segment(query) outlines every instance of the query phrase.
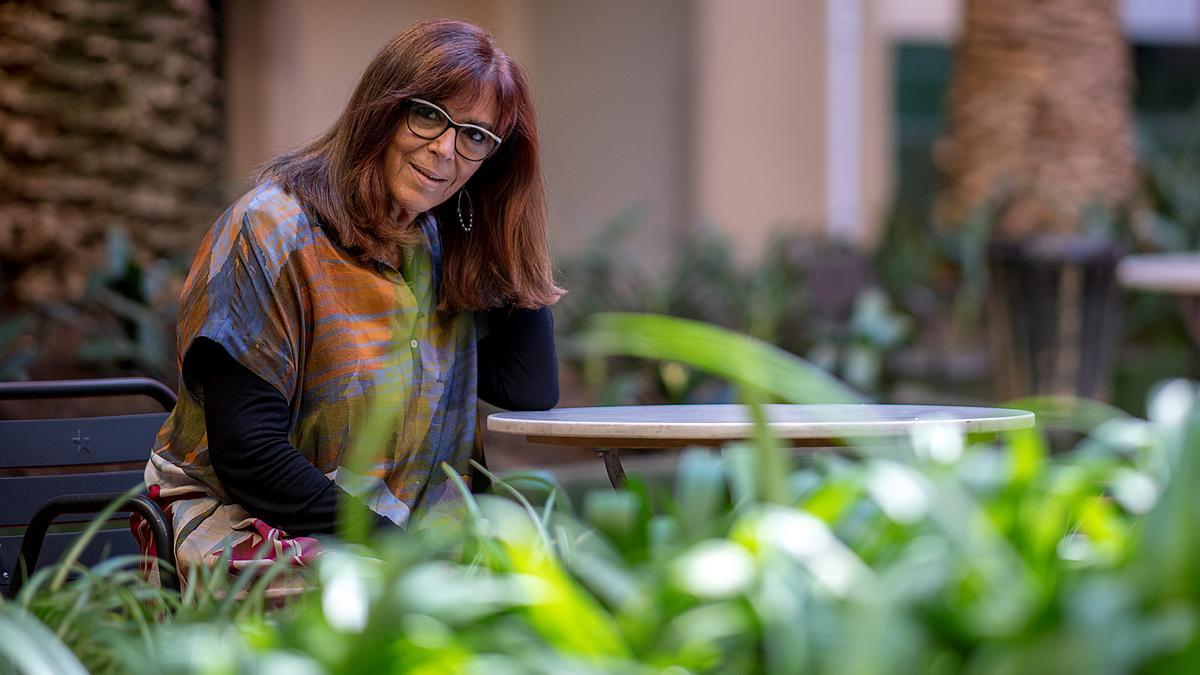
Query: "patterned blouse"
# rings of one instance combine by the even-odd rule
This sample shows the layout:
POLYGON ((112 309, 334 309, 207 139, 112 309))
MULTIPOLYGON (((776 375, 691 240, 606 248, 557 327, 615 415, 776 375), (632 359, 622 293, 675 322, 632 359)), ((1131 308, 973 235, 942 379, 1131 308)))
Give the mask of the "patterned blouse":
MULTIPOLYGON (((219 218, 202 242, 182 291, 178 339, 181 371, 186 350, 201 336, 217 342, 243 366, 278 389, 289 400, 291 444, 328 477, 397 524, 404 524, 413 512, 457 495, 440 466, 444 461, 465 477, 475 435, 477 363, 473 314, 435 312, 441 249, 435 220, 427 215, 419 220, 426 244, 406 250, 402 269, 363 266, 335 244, 290 195, 269 182, 247 193, 219 218), (375 397, 384 397, 396 416, 389 435, 376 448, 371 469, 358 475, 343 465, 375 397)), ((161 429, 144 475, 151 494, 166 506, 175 528, 178 561, 183 577, 189 567, 215 561, 229 542, 235 570, 253 559, 306 558, 312 541, 292 537, 253 517, 226 495, 208 458, 202 392, 182 386, 178 404, 161 429)))

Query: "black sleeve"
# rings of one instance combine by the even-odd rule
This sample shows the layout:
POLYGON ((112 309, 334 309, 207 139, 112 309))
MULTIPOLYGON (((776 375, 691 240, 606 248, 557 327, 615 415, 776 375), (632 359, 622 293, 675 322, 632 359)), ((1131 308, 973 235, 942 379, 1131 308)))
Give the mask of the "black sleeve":
MULTIPOLYGON (((271 385, 240 364, 215 342, 200 339, 189 351, 187 360, 196 360, 186 372, 196 373, 203 385, 205 421, 211 462, 217 476, 232 499, 252 515, 294 536, 335 533, 338 504, 345 492, 293 448, 288 438, 289 408, 286 398, 271 385)), ((376 527, 393 526, 392 521, 375 513, 376 527)))
POLYGON ((549 306, 533 310, 510 308, 490 310, 486 319, 491 331, 479 341, 479 396, 489 403, 508 410, 546 410, 556 406, 559 396, 557 363, 553 327, 553 319, 549 306))

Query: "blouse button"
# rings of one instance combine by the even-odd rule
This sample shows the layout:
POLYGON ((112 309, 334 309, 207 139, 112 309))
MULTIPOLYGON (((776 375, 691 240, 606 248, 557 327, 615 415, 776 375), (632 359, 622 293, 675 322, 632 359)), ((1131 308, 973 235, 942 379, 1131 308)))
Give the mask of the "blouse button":
POLYGON ((413 349, 417 349, 419 345, 417 340, 413 339, 410 343, 410 347, 413 349))

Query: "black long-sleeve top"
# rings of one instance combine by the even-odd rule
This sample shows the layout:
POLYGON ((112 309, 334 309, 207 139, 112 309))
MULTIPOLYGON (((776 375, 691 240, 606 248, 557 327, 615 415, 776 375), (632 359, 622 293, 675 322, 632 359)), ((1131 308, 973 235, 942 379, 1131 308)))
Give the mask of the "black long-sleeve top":
MULTIPOLYGON (((217 476, 231 498, 251 514, 295 536, 334 532, 338 503, 344 491, 301 455, 289 442, 289 405, 282 393, 236 361, 219 344, 202 338, 188 351, 186 372, 199 379, 204 391, 204 408, 210 460, 217 476)), ((483 323, 490 329, 478 344, 478 394, 484 401, 508 410, 539 410, 552 408, 558 401, 557 361, 553 335, 553 319, 548 307, 536 310, 500 309, 488 312, 483 323)), ((377 527, 389 527, 392 521, 377 515, 377 527)))

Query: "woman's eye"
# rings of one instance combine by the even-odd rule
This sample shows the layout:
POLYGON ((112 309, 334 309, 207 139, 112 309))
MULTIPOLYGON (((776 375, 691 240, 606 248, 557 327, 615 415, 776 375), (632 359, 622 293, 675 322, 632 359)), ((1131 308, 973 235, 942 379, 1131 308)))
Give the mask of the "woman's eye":
POLYGON ((482 143, 486 140, 486 136, 481 130, 477 129, 466 129, 469 140, 475 143, 482 143))
POLYGON ((423 105, 418 105, 415 110, 415 113, 420 117, 429 120, 437 120, 440 116, 439 112, 435 109, 429 106, 423 105))

